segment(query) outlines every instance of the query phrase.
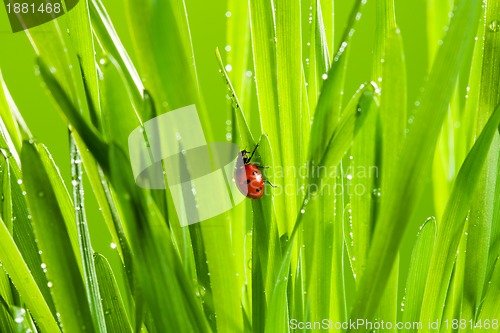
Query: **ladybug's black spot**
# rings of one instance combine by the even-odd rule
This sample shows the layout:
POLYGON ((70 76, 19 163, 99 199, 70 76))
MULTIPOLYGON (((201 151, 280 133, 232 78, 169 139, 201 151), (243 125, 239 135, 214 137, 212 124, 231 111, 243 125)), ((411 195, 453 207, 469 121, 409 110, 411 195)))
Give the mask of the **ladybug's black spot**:
POLYGON ((247 179, 246 182, 246 184, 249 184, 250 183, 250 179, 247 179))
POLYGON ((258 188, 257 187, 256 192, 260 192, 262 189, 263 188, 258 188))

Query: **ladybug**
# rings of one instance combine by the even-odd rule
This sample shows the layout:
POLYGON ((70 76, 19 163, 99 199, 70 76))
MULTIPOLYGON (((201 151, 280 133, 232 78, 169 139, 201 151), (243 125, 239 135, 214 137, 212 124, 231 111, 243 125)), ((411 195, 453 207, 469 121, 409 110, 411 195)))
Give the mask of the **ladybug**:
POLYGON ((257 165, 250 162, 254 155, 258 146, 258 143, 252 152, 249 157, 247 157, 248 151, 244 150, 240 153, 242 157, 243 161, 243 165, 237 167, 234 173, 234 179, 238 188, 242 194, 249 198, 254 199, 258 199, 263 196, 265 187, 264 186, 266 182, 273 186, 270 182, 264 179, 260 170, 257 165))

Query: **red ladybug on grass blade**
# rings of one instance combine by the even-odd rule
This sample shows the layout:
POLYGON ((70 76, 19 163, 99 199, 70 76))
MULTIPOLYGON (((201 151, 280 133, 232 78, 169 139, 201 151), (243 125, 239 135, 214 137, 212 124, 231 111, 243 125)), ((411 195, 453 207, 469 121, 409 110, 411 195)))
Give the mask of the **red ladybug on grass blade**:
POLYGON ((248 151, 244 150, 240 152, 243 160, 243 165, 237 167, 234 173, 234 179, 238 188, 242 194, 249 198, 254 199, 258 199, 262 197, 264 193, 265 187, 266 182, 274 187, 270 182, 264 179, 261 172, 259 168, 256 164, 251 163, 251 159, 252 159, 257 149, 258 143, 251 153, 249 157, 247 157, 248 151))

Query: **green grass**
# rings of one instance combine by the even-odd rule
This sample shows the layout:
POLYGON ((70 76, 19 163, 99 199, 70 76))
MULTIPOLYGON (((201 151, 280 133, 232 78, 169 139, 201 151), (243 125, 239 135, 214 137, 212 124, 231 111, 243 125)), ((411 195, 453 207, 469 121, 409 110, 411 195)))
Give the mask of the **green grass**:
POLYGON ((500 193, 499 2, 463 0, 409 4, 392 0, 315 1, 283 0, 228 1, 225 12, 213 16, 219 28, 191 19, 202 2, 177 0, 125 1, 126 19, 107 14, 108 1, 83 0, 62 18, 24 32, 35 54, 37 78, 64 122, 71 154, 57 164, 50 152, 57 147, 46 146, 30 131, 29 110, 18 108, 20 94, 30 94, 0 75, 0 267, 0 332, 304 332, 324 330, 334 332, 497 332, 500 318, 500 193), (171 191, 147 190, 136 186, 128 154, 128 134, 156 116, 195 103, 208 141, 229 140, 250 151, 259 142, 255 161, 268 167, 262 172, 276 187, 267 186, 261 200, 247 200, 225 213, 198 224, 181 227, 171 191), (225 33, 226 45, 211 45, 210 53, 199 53, 199 32, 211 29, 225 33), (103 221, 116 250, 115 258, 95 251, 103 243, 93 221, 103 221), (426 22, 423 40, 413 40, 414 22, 406 14, 416 5, 426 22), (325 329, 326 319, 338 324, 359 320, 391 323, 393 327, 375 328, 332 325, 325 329), (414 68, 427 68, 422 87, 414 68), (395 327, 396 323, 422 323, 422 328, 395 327), (417 54, 408 54, 416 42, 421 42, 417 54), (428 324, 440 322, 439 329, 428 324))

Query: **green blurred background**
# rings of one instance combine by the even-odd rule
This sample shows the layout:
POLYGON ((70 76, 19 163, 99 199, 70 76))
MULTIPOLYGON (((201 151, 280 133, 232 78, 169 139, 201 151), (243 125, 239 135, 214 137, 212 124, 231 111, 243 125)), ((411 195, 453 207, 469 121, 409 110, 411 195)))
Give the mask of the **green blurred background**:
MULTIPOLYGON (((11 33, 6 12, 3 8, 0 12, 0 68, 11 93, 34 136, 41 142, 48 146, 67 184, 71 181, 68 137, 64 122, 44 89, 40 78, 34 75, 35 54, 24 33, 11 33)), ((226 16, 228 1, 186 0, 186 4, 193 42, 200 86, 215 129, 214 133, 217 141, 224 141, 226 137, 226 120, 230 118, 229 102, 226 97, 226 87, 219 73, 214 51, 217 46, 225 58, 226 36, 226 23, 233 18, 226 16)), ((397 18, 403 38, 407 69, 409 111, 417 98, 417 94, 428 72, 428 53, 426 41, 426 24, 425 17, 427 2, 423 0, 410 1, 400 0, 395 2, 397 18)), ((361 83, 375 79, 371 74, 375 27, 375 1, 368 1, 349 52, 349 57, 345 96, 351 96, 361 83)), ((86 199, 88 220, 95 251, 104 254, 113 266, 119 265, 118 255, 110 248, 111 238, 99 212, 95 199, 87 192, 86 199)), ((124 7, 119 1, 103 0, 116 29, 125 47, 134 62, 135 57, 124 7)), ((431 190, 428 189, 417 215, 408 230, 402 250, 402 256, 408 258, 419 226, 434 213, 431 190)), ((347 21, 348 14, 354 4, 353 0, 335 1, 334 14, 334 41, 337 46, 347 21)), ((409 263, 404 261, 400 263, 403 280, 409 263)), ((244 70, 253 72, 252 67, 244 70)), ((90 188, 87 182, 86 189, 90 188)), ((246 79, 253 81, 251 77, 246 79)))

